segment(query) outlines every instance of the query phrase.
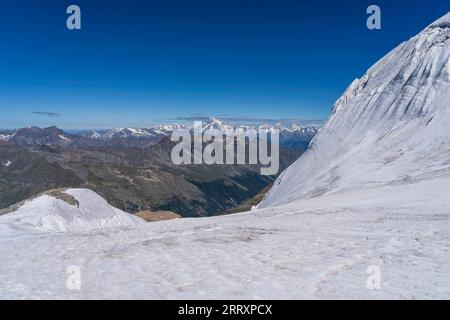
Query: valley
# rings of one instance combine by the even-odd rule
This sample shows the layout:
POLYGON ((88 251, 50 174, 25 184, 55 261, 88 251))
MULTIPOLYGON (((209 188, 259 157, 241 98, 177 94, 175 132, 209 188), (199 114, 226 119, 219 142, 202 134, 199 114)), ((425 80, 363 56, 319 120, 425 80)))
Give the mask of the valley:
MULTIPOLYGON (((251 198, 275 180, 276 176, 260 176, 260 165, 173 165, 170 155, 175 143, 170 140, 170 131, 175 126, 166 126, 155 129, 127 129, 69 134, 55 127, 47 128, 26 128, 2 133, 3 142, 0 146, 0 163, 9 164, 0 166, 0 209, 50 189, 78 187, 92 189, 117 208, 133 214, 143 211, 170 211, 185 217, 200 217, 220 214, 251 198)), ((284 139, 290 143, 310 141, 318 131, 318 127, 310 127, 306 132, 304 127, 299 127, 294 131, 285 129, 284 139)), ((292 149, 282 147, 280 153, 280 173, 299 157, 304 150, 305 146, 292 149)))

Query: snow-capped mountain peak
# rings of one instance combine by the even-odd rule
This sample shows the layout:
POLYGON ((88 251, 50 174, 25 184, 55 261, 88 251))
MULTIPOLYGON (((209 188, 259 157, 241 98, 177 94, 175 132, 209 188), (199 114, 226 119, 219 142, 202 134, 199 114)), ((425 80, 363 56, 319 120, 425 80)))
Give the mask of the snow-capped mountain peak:
POLYGON ((308 151, 295 163, 282 174, 260 207, 270 207, 324 194, 340 192, 367 187, 373 187, 417 181, 450 175, 450 131, 449 126, 450 116, 450 30, 448 26, 450 14, 447 14, 414 37, 400 45, 378 62, 360 79, 355 80, 336 103, 332 115, 319 134, 315 136, 308 151))
POLYGON ((34 127, 30 127, 22 128, 14 130, 5 131, 0 134, 0 140, 7 141, 15 144, 24 145, 49 145, 53 144, 66 145, 72 142, 71 137, 61 130, 54 126, 52 127, 44 128, 34 127))
POLYGON ((0 134, 0 140, 4 141, 8 141, 12 138, 14 137, 15 133, 15 131, 11 132, 5 133, 0 134))
MULTIPOLYGON (((153 128, 116 128, 108 130, 103 130, 91 131, 85 134, 86 137, 99 140, 105 140, 121 138, 131 138, 129 137, 140 138, 153 137, 170 135, 175 129, 192 129, 192 125, 170 124, 163 124, 153 128)), ((203 123, 203 130, 214 129, 225 132, 230 129, 235 129, 239 128, 244 129, 266 129, 270 131, 277 129, 281 132, 290 133, 298 132, 303 133, 317 133, 321 126, 320 122, 311 125, 291 124, 290 126, 286 126, 281 123, 278 123, 274 125, 265 124, 261 125, 246 125, 232 124, 212 117, 209 121, 203 123)))
POLYGON ((112 139, 135 138, 144 138, 153 137, 158 134, 152 129, 140 128, 115 128, 108 130, 100 130, 92 131, 88 132, 85 136, 92 139, 98 139, 96 140, 102 139, 107 140, 112 139))
POLYGON ((210 124, 216 125, 218 126, 222 126, 223 124, 224 123, 220 120, 216 118, 211 118, 210 120, 210 124))

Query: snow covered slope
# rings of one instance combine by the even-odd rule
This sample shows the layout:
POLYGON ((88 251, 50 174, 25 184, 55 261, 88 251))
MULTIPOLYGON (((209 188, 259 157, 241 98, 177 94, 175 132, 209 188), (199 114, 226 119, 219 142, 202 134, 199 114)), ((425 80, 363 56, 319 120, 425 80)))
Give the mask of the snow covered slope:
POLYGON ((260 204, 260 208, 272 207, 301 199, 332 193, 369 188, 385 185, 411 182, 450 175, 450 13, 428 27, 418 35, 399 46, 377 63, 360 79, 355 80, 336 103, 332 115, 322 130, 313 140, 309 150, 295 163, 282 174, 264 201, 260 204))
POLYGON ((9 234, 14 234, 18 232, 39 232, 84 231, 98 228, 128 226, 136 225, 144 222, 144 221, 109 205, 106 201, 94 192, 86 189, 69 189, 67 190, 54 190, 27 201, 20 205, 11 212, 0 216, 0 237, 9 234))
POLYGON ((301 201, 285 206, 261 210, 253 213, 198 219, 179 219, 124 228, 94 229, 88 232, 44 233, 31 236, 18 235, 0 238, 0 299, 287 299, 349 298, 370 299, 450 298, 450 198, 448 194, 449 179, 436 179, 405 185, 398 185, 369 190, 361 190, 341 195, 330 195, 301 201), (372 265, 380 269, 380 290, 369 290, 366 285, 369 275, 366 270, 372 265), (81 289, 72 290, 66 286, 69 276, 68 269, 76 265, 81 272, 81 289))

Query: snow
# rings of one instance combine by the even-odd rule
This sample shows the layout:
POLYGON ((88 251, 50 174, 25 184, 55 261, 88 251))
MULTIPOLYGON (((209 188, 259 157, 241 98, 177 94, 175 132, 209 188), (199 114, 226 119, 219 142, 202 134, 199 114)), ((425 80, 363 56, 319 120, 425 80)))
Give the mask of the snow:
POLYGON ((127 138, 131 137, 142 138, 153 137, 157 134, 154 130, 150 129, 141 128, 113 128, 115 129, 108 130, 94 131, 89 133, 88 137, 95 139, 106 139, 104 140, 119 138, 127 138))
POLYGON ((130 215, 109 205, 106 201, 91 190, 83 189, 67 189, 64 193, 75 198, 79 204, 71 204, 48 194, 45 194, 27 201, 16 210, 8 214, 0 216, 0 222, 3 230, 9 230, 8 234, 12 233, 16 231, 20 233, 40 233, 44 232, 83 231, 99 228, 103 228, 123 226, 128 226, 143 223, 141 219, 130 215))
POLYGON ((266 209, 238 215, 201 219, 185 219, 108 229, 94 229, 82 232, 46 233, 26 237, 17 235, 0 239, 0 297, 6 299, 18 298, 43 299, 282 299, 354 298, 367 299, 450 298, 450 198, 448 194, 449 179, 434 179, 415 183, 382 187, 296 202, 282 207, 266 209), (81 269, 81 290, 69 290, 66 286, 67 268, 74 265, 81 269), (369 290, 366 286, 368 266, 379 266, 381 273, 381 290, 369 290))
POLYGON ((450 120, 450 29, 445 27, 446 16, 394 50, 369 70, 365 76, 355 81, 336 103, 332 116, 311 144, 309 151, 281 175, 264 201, 249 213, 201 219, 183 219, 146 224, 110 206, 95 193, 82 189, 70 189, 66 191, 80 202, 79 208, 46 195, 24 203, 17 211, 0 217, 0 298, 7 299, 341 299, 450 299, 450 132, 448 124, 450 120), (69 266, 77 266, 81 272, 81 290, 70 290, 66 285, 69 266), (380 270, 380 290, 370 290, 366 285, 373 266, 380 270))
POLYGON ((95 131, 91 133, 89 137, 93 138, 94 139, 101 139, 102 137, 103 136, 99 133, 95 131))
POLYGON ((10 133, 12 134, 0 134, 0 140, 4 141, 8 141, 15 136, 15 133, 10 133))
MULTIPOLYGON (((362 78, 354 81, 335 105, 332 116, 313 140, 309 149, 301 158, 278 178, 269 194, 259 207, 264 208, 276 206, 300 199, 305 199, 329 193, 340 193, 345 191, 421 180, 450 175, 450 132, 448 124, 450 120, 450 109, 448 103, 450 99, 450 28, 434 28, 430 27, 395 49, 371 68, 362 78)), ((437 21, 447 21, 448 16, 437 21)))
POLYGON ((71 139, 70 139, 65 136, 60 134, 59 137, 61 139, 67 142, 71 142, 71 139))
POLYGON ((143 136, 152 136, 154 135, 150 132, 144 129, 128 128, 127 127, 126 131, 130 132, 132 136, 138 136, 136 137, 143 136))
MULTIPOLYGON (((164 135, 170 135, 175 129, 192 129, 192 126, 174 124, 172 125, 159 125, 158 127, 149 129, 129 128, 117 128, 100 132, 96 131, 89 133, 88 137, 95 139, 106 139, 134 137, 150 137, 164 135)), ((289 133, 316 134, 322 125, 320 122, 307 125, 293 124, 287 127, 280 124, 274 125, 267 125, 251 126, 227 124, 220 120, 212 117, 209 121, 204 123, 204 130, 209 129, 217 129, 226 132, 227 130, 240 128, 245 130, 252 129, 258 130, 259 129, 268 129, 271 133, 274 129, 278 129, 280 132, 289 133)))
POLYGON ((445 15, 430 25, 428 28, 440 27, 441 28, 446 28, 450 27, 450 11, 449 13, 445 15))

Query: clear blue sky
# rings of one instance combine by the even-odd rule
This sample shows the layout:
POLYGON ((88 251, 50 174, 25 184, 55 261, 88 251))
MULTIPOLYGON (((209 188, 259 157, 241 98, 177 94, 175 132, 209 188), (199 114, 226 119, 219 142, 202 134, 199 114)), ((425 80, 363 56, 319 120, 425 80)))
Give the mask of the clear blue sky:
POLYGON ((282 1, 210 0, 206 1, 136 0, 6 0, 0 2, 0 128, 56 125, 63 128, 102 128, 131 126, 145 127, 194 114, 244 116, 259 118, 322 119, 328 117, 333 103, 354 78, 359 77, 375 62, 401 42, 409 38, 450 10, 450 0, 366 1, 282 1), (376 3, 382 8, 382 31, 371 31, 366 28, 366 7, 376 3), (82 11, 82 31, 69 31, 66 27, 66 9, 69 4, 78 4, 82 11))

